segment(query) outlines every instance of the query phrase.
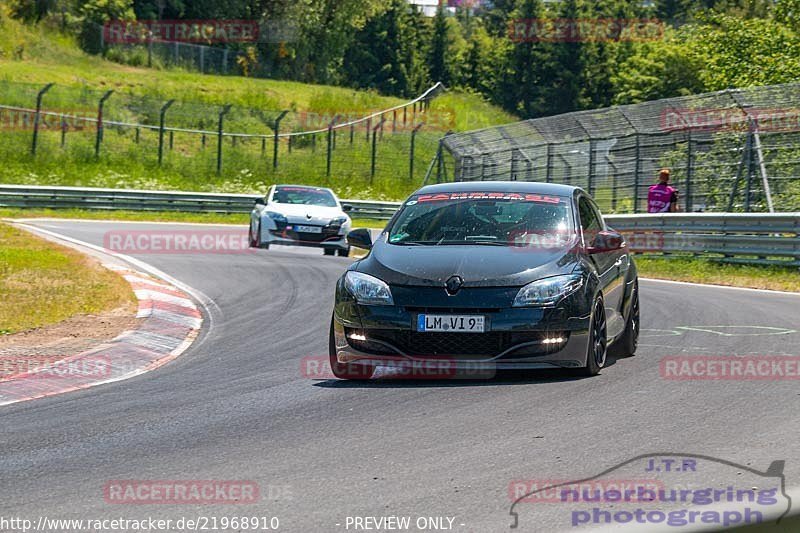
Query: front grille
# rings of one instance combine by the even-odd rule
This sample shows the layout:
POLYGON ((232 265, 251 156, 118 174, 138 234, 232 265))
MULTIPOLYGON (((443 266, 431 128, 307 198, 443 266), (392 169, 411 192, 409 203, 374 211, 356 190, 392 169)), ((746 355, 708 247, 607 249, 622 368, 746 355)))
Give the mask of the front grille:
POLYGON ((290 230, 283 229, 277 230, 272 230, 271 233, 279 237, 305 242, 322 242, 328 240, 332 240, 337 238, 340 227, 336 226, 324 226, 321 233, 313 233, 297 232, 290 230))
MULTIPOLYGON (((562 332, 495 332, 473 333, 421 332, 406 330, 367 330, 361 331, 366 337, 367 341, 356 341, 350 338, 349 333, 353 331, 348 329, 348 341, 352 347, 358 350, 378 355, 394 353, 391 349, 371 341, 380 340, 394 346, 407 355, 419 357, 432 356, 474 356, 493 357, 513 347, 524 343, 540 341, 547 337, 568 335, 562 332)), ((539 344, 515 350, 507 355, 512 358, 517 351, 521 355, 531 356, 551 353, 560 349, 562 345, 547 345, 539 344)))

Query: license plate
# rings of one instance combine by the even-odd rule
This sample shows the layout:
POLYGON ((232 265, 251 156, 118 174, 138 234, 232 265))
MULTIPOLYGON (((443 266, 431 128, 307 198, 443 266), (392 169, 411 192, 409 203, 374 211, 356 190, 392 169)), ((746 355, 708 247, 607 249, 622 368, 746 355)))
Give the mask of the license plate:
POLYGON ((422 332, 453 332, 476 333, 481 333, 485 331, 485 317, 477 315, 441 315, 419 314, 417 320, 417 331, 422 332))
POLYGON ((322 228, 318 226, 294 225, 294 231, 300 233, 322 233, 322 228))

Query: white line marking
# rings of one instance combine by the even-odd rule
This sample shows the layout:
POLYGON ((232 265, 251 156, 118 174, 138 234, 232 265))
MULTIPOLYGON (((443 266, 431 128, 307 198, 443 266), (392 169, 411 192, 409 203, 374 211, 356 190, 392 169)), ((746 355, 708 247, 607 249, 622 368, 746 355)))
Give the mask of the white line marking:
POLYGON ((764 289, 760 289, 741 287, 736 287, 724 285, 718 285, 678 281, 649 278, 639 278, 640 280, 652 282, 687 285, 711 288, 735 290, 756 292, 777 295, 779 294, 786 295, 800 296, 800 292, 783 291, 764 289))

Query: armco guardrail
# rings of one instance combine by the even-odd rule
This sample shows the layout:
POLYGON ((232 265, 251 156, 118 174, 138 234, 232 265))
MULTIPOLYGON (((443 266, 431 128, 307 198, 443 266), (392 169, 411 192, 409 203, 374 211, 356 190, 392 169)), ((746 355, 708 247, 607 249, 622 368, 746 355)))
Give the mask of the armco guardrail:
MULTIPOLYGON (((72 208, 106 210, 163 211, 231 213, 247 213, 252 210, 254 202, 261 195, 190 192, 65 187, 0 185, 0 207, 33 208, 72 208)), ((359 200, 342 200, 342 204, 352 206, 352 215, 356 217, 388 220, 401 204, 396 202, 378 202, 359 200)))
MULTIPOLYGON (((641 253, 687 254, 717 257, 725 261, 759 264, 777 264, 800 266, 800 213, 767 214, 763 213, 675 213, 659 215, 608 215, 604 218, 610 226, 626 234, 632 250, 641 253)), ((107 210, 166 211, 234 213, 248 213, 259 195, 247 194, 231 194, 35 186, 0 185, 0 207, 39 208, 73 208, 107 210)), ((399 207, 401 203, 357 200, 342 200, 343 204, 351 206, 353 217, 388 220, 399 207)))
POLYGON ((760 214, 748 213, 674 213, 657 215, 612 215, 604 217, 609 226, 625 234, 632 250, 641 253, 688 254, 720 257, 723 261, 757 264, 777 264, 793 266, 800 266, 800 213, 760 214))

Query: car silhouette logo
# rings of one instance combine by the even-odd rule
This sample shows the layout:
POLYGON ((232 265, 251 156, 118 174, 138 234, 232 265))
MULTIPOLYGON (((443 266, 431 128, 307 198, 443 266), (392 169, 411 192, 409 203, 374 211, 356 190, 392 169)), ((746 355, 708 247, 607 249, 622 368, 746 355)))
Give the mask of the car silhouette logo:
POLYGON ((456 275, 449 277, 445 284, 446 290, 449 295, 455 295, 459 291, 463 284, 463 279, 459 276, 456 275))

